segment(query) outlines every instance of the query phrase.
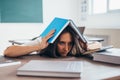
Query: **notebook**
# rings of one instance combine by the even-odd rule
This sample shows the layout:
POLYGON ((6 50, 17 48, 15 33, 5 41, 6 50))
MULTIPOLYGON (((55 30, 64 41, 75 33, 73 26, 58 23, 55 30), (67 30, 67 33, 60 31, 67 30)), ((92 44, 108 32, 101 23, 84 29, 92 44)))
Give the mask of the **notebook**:
POLYGON ((82 62, 78 61, 55 61, 39 60, 32 60, 30 61, 21 67, 17 69, 17 75, 32 76, 36 76, 51 77, 73 77, 73 78, 77 77, 79 78, 82 71, 82 62))

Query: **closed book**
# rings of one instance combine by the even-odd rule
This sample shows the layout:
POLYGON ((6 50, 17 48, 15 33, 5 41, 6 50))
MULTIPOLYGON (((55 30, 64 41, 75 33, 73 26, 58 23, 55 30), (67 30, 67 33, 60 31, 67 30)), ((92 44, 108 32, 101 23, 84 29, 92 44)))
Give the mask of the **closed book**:
POLYGON ((54 61, 40 60, 32 60, 30 61, 18 69, 17 70, 17 75, 32 76, 36 76, 51 77, 77 77, 79 78, 82 71, 82 63, 79 61, 54 61))
POLYGON ((44 37, 52 30, 55 30, 55 32, 53 36, 54 37, 51 37, 48 41, 49 43, 53 43, 64 29, 67 27, 71 27, 73 30, 74 31, 77 33, 82 41, 82 42, 86 43, 87 42, 83 35, 81 34, 79 30, 76 26, 72 20, 68 19, 61 18, 55 17, 51 22, 41 34, 41 35, 39 36, 44 37))
POLYGON ((92 54, 93 58, 94 61, 107 62, 107 63, 120 64, 120 49, 116 48, 109 48, 111 49, 107 49, 106 51, 97 52, 92 54))

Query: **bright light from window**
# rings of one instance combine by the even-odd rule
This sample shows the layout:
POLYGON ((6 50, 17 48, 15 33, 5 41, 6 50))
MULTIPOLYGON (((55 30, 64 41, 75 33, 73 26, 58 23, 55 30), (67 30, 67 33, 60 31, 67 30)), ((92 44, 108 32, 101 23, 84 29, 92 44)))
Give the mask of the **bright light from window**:
POLYGON ((102 13, 106 13, 107 12, 107 8, 106 3, 107 5, 107 0, 93 0, 93 14, 102 13))
POLYGON ((112 10, 120 9, 120 0, 109 0, 109 9, 112 10))

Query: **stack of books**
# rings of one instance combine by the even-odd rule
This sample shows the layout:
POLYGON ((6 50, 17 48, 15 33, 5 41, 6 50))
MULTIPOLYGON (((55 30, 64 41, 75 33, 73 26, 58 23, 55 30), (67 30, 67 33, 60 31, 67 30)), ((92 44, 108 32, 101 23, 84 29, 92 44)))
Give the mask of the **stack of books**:
POLYGON ((118 48, 110 48, 112 49, 107 49, 104 51, 99 52, 101 51, 98 52, 94 52, 96 53, 90 54, 93 56, 93 60, 96 61, 104 62, 116 64, 120 64, 120 49, 118 48))

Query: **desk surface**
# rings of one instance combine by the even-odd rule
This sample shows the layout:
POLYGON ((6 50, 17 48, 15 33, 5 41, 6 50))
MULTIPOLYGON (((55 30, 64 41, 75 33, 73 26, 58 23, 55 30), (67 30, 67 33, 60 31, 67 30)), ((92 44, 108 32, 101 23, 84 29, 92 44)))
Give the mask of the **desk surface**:
POLYGON ((92 80, 105 79, 107 80, 120 79, 120 65, 111 64, 99 62, 96 62, 89 59, 83 58, 79 57, 81 58, 70 57, 66 58, 49 58, 41 57, 37 55, 33 55, 31 56, 25 56, 21 58, 17 59, 18 61, 19 59, 22 63, 23 64, 14 65, 5 67, 1 67, 0 70, 0 79, 3 80, 92 80), (28 62, 30 60, 66 60, 81 61, 83 62, 83 72, 81 74, 81 78, 71 78, 73 79, 67 78, 58 78, 42 77, 38 77, 22 76, 16 76, 16 70, 21 66, 28 62))

